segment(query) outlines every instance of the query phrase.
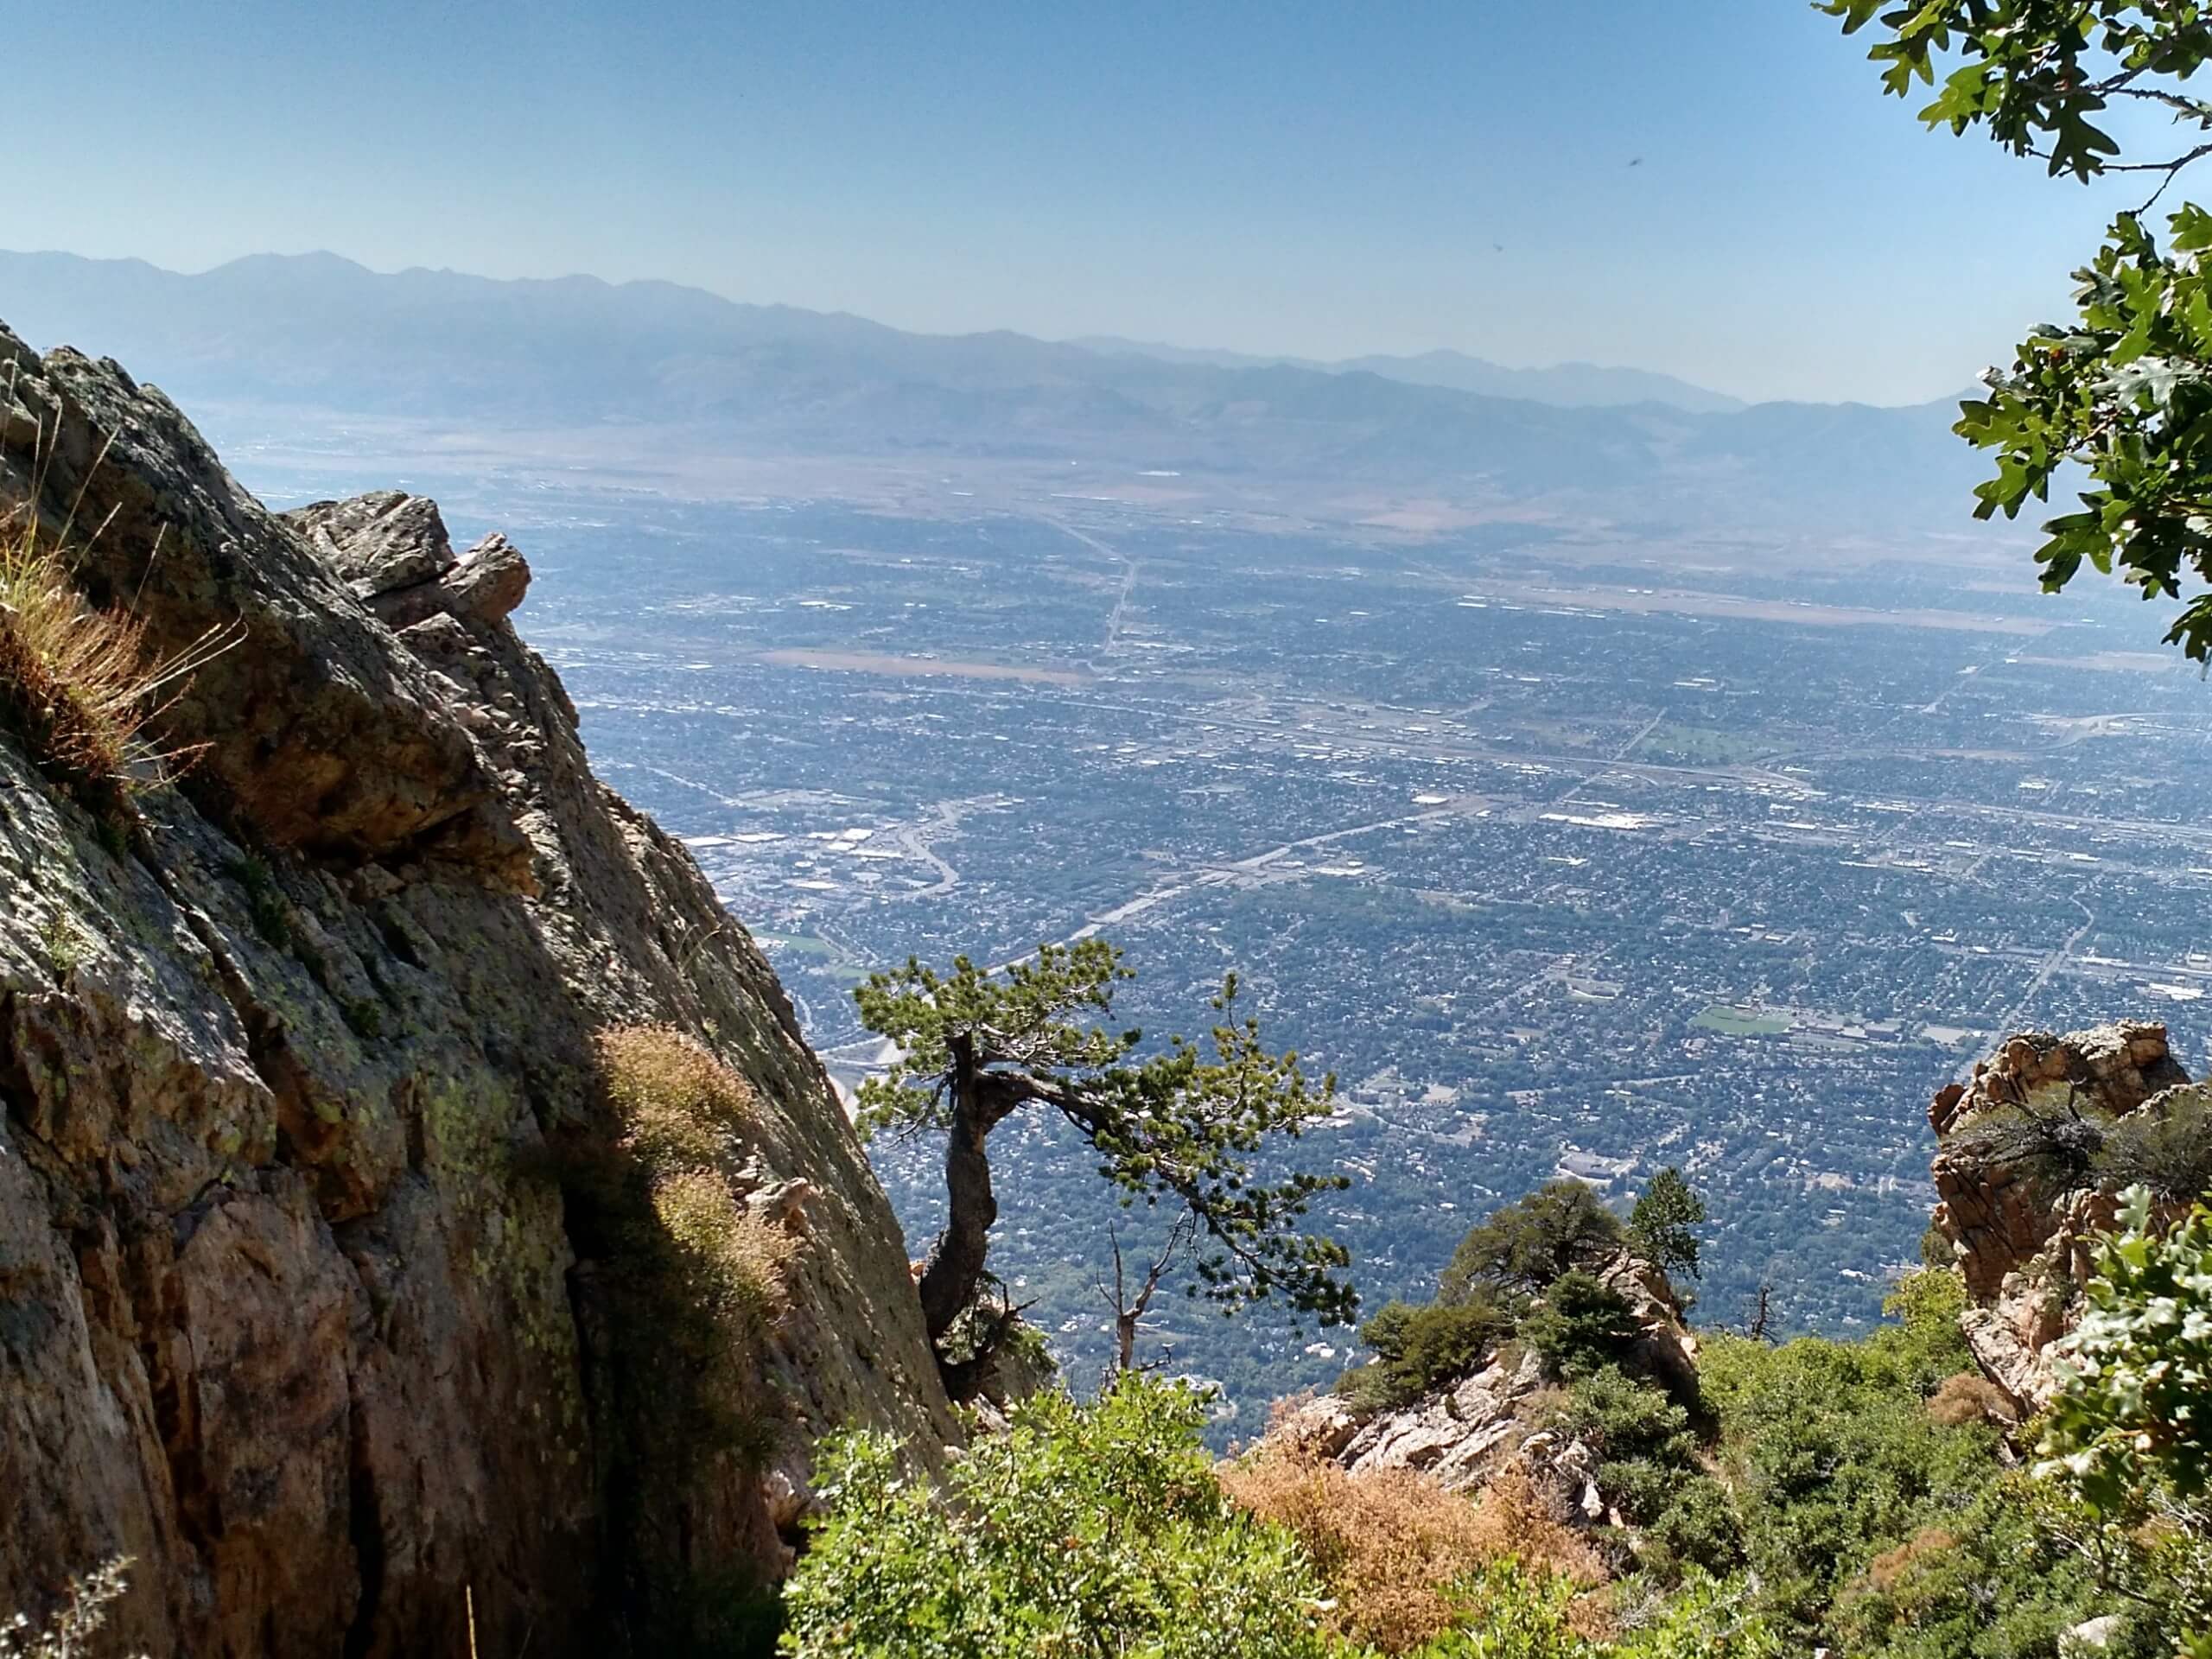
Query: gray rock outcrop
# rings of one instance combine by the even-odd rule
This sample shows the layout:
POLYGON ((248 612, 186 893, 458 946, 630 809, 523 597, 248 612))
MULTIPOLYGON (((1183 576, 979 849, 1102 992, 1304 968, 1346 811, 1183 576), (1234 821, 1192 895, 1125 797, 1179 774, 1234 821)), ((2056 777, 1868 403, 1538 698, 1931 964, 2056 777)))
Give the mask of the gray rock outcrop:
MULTIPOLYGON (((1336 1462, 1352 1473, 1404 1468, 1427 1473, 1452 1491, 1478 1491, 1510 1467, 1528 1475, 1536 1491, 1549 1493, 1564 1519, 1605 1520, 1609 1510, 1596 1484, 1596 1459, 1588 1446, 1560 1436, 1544 1421, 1559 1395, 1539 1357, 1531 1350, 1509 1360, 1502 1357, 1471 1376, 1398 1408, 1365 1409, 1335 1394, 1314 1395, 1281 1414, 1267 1436, 1306 1455, 1336 1462)), ((1632 1351, 1624 1357, 1633 1368, 1685 1394, 1695 1390, 1697 1344, 1662 1274, 1627 1250, 1617 1250, 1597 1268, 1595 1275, 1627 1300, 1640 1332, 1632 1351)))

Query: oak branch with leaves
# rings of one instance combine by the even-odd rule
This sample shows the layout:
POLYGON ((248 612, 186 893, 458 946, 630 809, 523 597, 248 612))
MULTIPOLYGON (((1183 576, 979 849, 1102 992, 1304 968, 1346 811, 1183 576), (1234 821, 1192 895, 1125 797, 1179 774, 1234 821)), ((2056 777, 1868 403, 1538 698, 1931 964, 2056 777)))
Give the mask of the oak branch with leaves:
POLYGON ((1342 1246, 1302 1225, 1313 1197, 1346 1185, 1342 1177, 1296 1172, 1266 1179, 1255 1168, 1261 1154, 1279 1140, 1294 1140, 1331 1109, 1334 1077, 1310 1084, 1294 1052, 1272 1053, 1262 1045, 1256 1020, 1239 1017, 1234 975, 1212 1002, 1217 1021, 1204 1045, 1173 1038, 1163 1050, 1139 1057, 1140 1032, 1109 1029, 1116 987, 1133 976, 1112 945, 1093 938, 1066 946, 1044 945, 1028 960, 989 971, 961 957, 943 974, 916 961, 871 976, 855 993, 863 1024, 896 1046, 899 1058, 860 1089, 862 1129, 937 1130, 944 1133, 948 1219, 925 1265, 918 1288, 930 1339, 938 1344, 975 1300, 985 1273, 989 1230, 997 1216, 988 1141, 995 1127, 1023 1110, 1058 1114, 1099 1154, 1099 1172, 1127 1203, 1170 1204, 1187 1211, 1200 1239, 1197 1287, 1227 1310, 1277 1294, 1322 1323, 1349 1323, 1357 1309, 1342 1246))
POLYGON ((1986 372, 1987 397, 1964 402, 1955 431, 1997 456, 1997 476, 1977 487, 1976 517, 2016 516, 2031 499, 2044 502, 2063 469, 2079 466, 2089 475, 2080 508, 2046 521, 2037 557, 2047 592, 2064 588, 2086 563, 2139 588, 2144 599, 2181 603, 2165 638, 2195 660, 2212 662, 2212 302, 2200 264, 2212 243, 2212 216, 2191 204, 2170 213, 2164 250, 2145 220, 2182 172, 2212 155, 2212 101, 2192 79, 2212 58, 2212 6, 2199 0, 1815 0, 1850 33, 1875 29, 1871 51, 1886 91, 1904 98, 1923 85, 1933 93, 1920 118, 1961 134, 1979 127, 2011 152, 2043 160, 2052 176, 2145 175, 2147 200, 2116 219, 2093 264, 2075 272, 2077 318, 2035 328, 2010 367, 1986 372), (2113 111, 2131 107, 2171 121, 2175 137, 2150 155, 2128 155, 2108 127, 2113 111))

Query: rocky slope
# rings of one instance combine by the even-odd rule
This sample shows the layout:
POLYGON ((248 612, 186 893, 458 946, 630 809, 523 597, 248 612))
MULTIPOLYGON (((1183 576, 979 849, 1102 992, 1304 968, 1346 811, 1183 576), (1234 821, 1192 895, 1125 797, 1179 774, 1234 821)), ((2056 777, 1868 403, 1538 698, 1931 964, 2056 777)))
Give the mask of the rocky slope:
POLYGON ((389 493, 275 516, 235 486, 179 410, 115 365, 60 351, 41 359, 0 328, 0 513, 29 508, 55 534, 73 512, 75 578, 96 603, 127 605, 160 652, 227 627, 238 642, 196 675, 162 721, 163 741, 197 754, 181 784, 137 796, 134 827, 87 812, 0 727, 0 1610, 41 1607, 69 1573, 120 1551, 137 1558, 118 1637, 157 1656, 463 1652, 466 1597, 483 1653, 620 1653, 667 1610, 668 1586, 773 1567, 812 1432, 854 1420, 941 1445, 956 1433, 931 1366, 894 1220, 768 966, 677 844, 593 779, 561 685, 509 624, 529 580, 521 554, 496 536, 456 557, 430 502, 389 493), (774 1430, 760 1459, 701 1455, 671 1481, 626 1466, 627 1395, 611 1389, 604 1264, 553 1170, 610 1133, 592 1061, 595 1030, 640 1020, 669 1023, 707 1045, 750 1085, 746 1200, 798 1238, 791 1307, 762 1358, 774 1430))
MULTIPOLYGON (((1535 1490, 1549 1497, 1562 1516, 1603 1521, 1608 1510, 1596 1484, 1598 1459, 1589 1446, 1561 1438, 1541 1424, 1559 1395, 1533 1351, 1499 1359, 1457 1383, 1398 1409, 1364 1409, 1336 1395, 1316 1395, 1279 1414, 1268 1438, 1306 1453, 1336 1461, 1353 1473, 1402 1468, 1425 1472, 1451 1491, 1476 1491, 1510 1467, 1528 1475, 1535 1490)), ((1604 1264, 1596 1275, 1628 1301, 1641 1334, 1627 1360, 1641 1373, 1688 1393, 1695 1389, 1697 1344, 1662 1274, 1624 1249, 1604 1264)))
MULTIPOLYGON (((1978 1364, 2010 1401, 2009 1421, 2048 1404, 2056 1382, 2048 1350, 2078 1321, 2081 1287, 2092 1272, 2094 1236, 2110 1228, 2119 1206, 2113 1182, 2090 1170, 2056 1184, 2012 1143, 1980 1132, 2024 1109, 2055 1122, 2078 1117, 2091 1126, 2084 1147, 2102 1145, 2123 1120, 2205 1109, 2212 1084, 2192 1084, 2171 1052, 2164 1024, 2122 1021, 2063 1035, 2031 1031, 2010 1036, 1961 1083, 1949 1084, 1934 1096, 1929 1116, 1939 1142, 1930 1168, 1939 1198, 1932 1225, 1958 1265, 1967 1300, 1961 1327, 1978 1364)), ((1280 1414, 1269 1438, 1357 1471, 1402 1468, 1427 1471, 1452 1491, 1477 1491, 1510 1467, 1529 1474, 1564 1514, 1600 1519, 1606 1512, 1588 1448, 1559 1440, 1539 1426, 1554 1396, 1541 1366, 1529 1355, 1484 1370, 1401 1408, 1365 1410, 1335 1395, 1310 1398, 1280 1414)), ((1599 1275, 1629 1300, 1643 1333, 1632 1363, 1682 1393, 1695 1389, 1697 1344, 1661 1275, 1624 1251, 1599 1275)))
POLYGON ((1976 1129, 2000 1115, 2026 1108, 2055 1118, 2085 1117, 2093 1127, 2183 1104, 2202 1092, 2171 1055, 2164 1024, 2120 1021, 2063 1035, 2032 1031, 2012 1035, 1975 1069, 1967 1083, 1948 1084, 1932 1099, 1929 1118, 1940 1142, 1930 1168, 1940 1199, 1933 1222, 1958 1262, 1971 1306, 1962 1318, 1966 1337, 1982 1370, 2024 1411, 2047 1404, 2056 1382, 2045 1350, 2072 1327, 2078 1312, 2078 1289, 2092 1271, 2091 1236, 2111 1225, 2118 1206, 2110 1185, 2091 1185, 2056 1195, 2018 1159, 1997 1156, 1976 1129))

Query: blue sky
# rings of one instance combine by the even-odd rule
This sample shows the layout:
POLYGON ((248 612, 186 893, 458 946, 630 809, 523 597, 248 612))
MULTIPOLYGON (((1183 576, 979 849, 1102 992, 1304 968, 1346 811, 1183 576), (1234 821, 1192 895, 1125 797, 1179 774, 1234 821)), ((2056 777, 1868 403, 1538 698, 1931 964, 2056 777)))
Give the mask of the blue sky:
POLYGON ((386 0, 105 0, 10 9, 10 200, 0 241, 200 269, 249 251, 330 249, 383 270, 421 264, 503 276, 657 276, 937 332, 1005 327, 1054 338, 1093 332, 1322 357, 1451 346, 1517 365, 1581 358, 1662 369, 1744 396, 1912 401, 1949 393, 2066 299, 2068 275, 2136 186, 2087 192, 1974 140, 1928 133, 1878 86, 1859 48, 1797 0, 1550 0, 1548 4, 929 3, 386 0))

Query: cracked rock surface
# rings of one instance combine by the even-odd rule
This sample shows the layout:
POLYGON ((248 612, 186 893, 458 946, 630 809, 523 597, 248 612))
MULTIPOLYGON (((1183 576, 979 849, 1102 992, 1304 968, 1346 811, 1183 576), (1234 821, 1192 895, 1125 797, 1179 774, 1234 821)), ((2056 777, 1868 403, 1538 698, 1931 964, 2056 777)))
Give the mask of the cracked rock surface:
POLYGON ((499 536, 456 556, 433 503, 391 493, 273 515, 237 486, 177 409, 113 365, 59 351, 41 359, 0 328, 0 513, 29 509, 57 533, 75 505, 74 575, 94 602, 129 606, 161 652, 228 627, 238 642, 200 671, 163 722, 165 744, 205 747, 182 783, 138 798, 143 824, 127 836, 94 821, 0 728, 0 1611, 44 1608, 67 1578, 120 1552, 137 1558, 111 1629, 116 1649, 168 1656, 466 1652, 465 1594, 483 1653, 619 1653, 641 1535, 698 1573, 774 1566, 806 1491, 805 1441, 833 1424, 870 1422, 934 1448, 958 1434, 934 1376, 896 1222, 769 966, 678 845, 593 777, 561 684, 509 622, 529 582, 524 556, 499 536), (617 1525, 623 1425, 608 1420, 590 1238, 579 1236, 546 1148, 607 1133, 590 1059, 594 1030, 632 1020, 675 1025, 727 1060, 759 1096, 746 1147, 756 1205, 798 1236, 791 1308, 763 1358, 784 1428, 763 1469, 708 1459, 675 1489, 646 1494, 652 1527, 617 1525))
POLYGON ((2081 1287, 2094 1272, 2094 1236, 2113 1226, 2119 1207, 2115 1192, 2098 1188, 2053 1193, 2020 1166, 1991 1156, 1973 1132, 1978 1122, 2022 1109, 2047 1116, 2075 1114, 2103 1122, 2174 1104, 2201 1090, 2170 1052, 2167 1027, 2156 1021, 2118 1021, 2063 1034, 2033 1031, 2012 1034, 1975 1065, 1967 1082, 1948 1084, 1930 1101, 1929 1121, 1940 1141, 1930 1170, 1939 1198, 1932 1224, 1949 1246, 1964 1281, 1969 1303, 1961 1324, 1978 1364, 2025 1416, 2050 1403, 2058 1382, 2047 1350, 2075 1325, 2082 1308, 2081 1287))

